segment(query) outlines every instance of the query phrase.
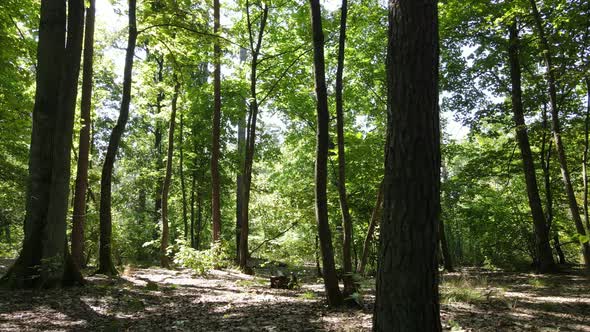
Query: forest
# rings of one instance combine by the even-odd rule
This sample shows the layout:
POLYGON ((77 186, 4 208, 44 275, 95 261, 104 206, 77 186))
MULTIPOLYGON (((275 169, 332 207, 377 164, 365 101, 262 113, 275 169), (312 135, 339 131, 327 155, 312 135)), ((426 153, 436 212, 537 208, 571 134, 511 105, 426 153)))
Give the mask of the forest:
POLYGON ((589 208, 590 90, 590 1, 575 0, 0 0, 0 331, 590 331, 590 212, 589 208))

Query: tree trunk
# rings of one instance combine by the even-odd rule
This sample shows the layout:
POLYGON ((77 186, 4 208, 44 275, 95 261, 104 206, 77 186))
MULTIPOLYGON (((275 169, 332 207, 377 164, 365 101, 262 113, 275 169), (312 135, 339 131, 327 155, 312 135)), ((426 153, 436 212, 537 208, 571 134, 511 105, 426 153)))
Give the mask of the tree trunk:
POLYGON ((190 196, 190 242, 191 248, 196 248, 195 245, 194 227, 195 225, 195 196, 196 172, 196 168, 192 173, 191 195, 190 196))
POLYGON ((183 146, 184 142, 183 138, 184 134, 184 117, 182 112, 180 116, 179 150, 180 154, 179 167, 179 173, 181 186, 182 202, 182 207, 184 231, 184 240, 188 242, 189 238, 189 234, 187 212, 187 203, 186 186, 184 172, 184 148, 183 146))
POLYGON ((452 261, 451 253, 450 253, 445 232, 445 227, 444 222, 442 218, 440 218, 439 231, 441 250, 443 260, 443 264, 444 268, 447 272, 454 272, 454 267, 452 261))
MULTIPOLYGON (((236 178, 236 230, 235 228, 236 236, 236 264, 239 264, 240 258, 240 243, 241 223, 241 219, 243 196, 243 174, 245 162, 245 150, 246 130, 245 115, 241 115, 238 124, 238 147, 239 169, 236 178)), ((240 63, 243 63, 246 59, 246 49, 242 48, 240 50, 240 63)), ((245 101, 239 105, 246 109, 245 101)))
POLYGON ((583 163, 583 193, 584 219, 586 227, 586 231, 590 233, 590 221, 588 207, 588 177, 587 173, 588 161, 589 139, 590 115, 590 78, 586 76, 585 81, 587 89, 587 107, 585 117, 585 138, 584 142, 583 163))
POLYGON ((321 6, 319 0, 310 0, 312 33, 314 55, 315 89, 317 101, 317 132, 315 178, 316 219, 317 221, 320 246, 322 256, 323 276, 327 300, 329 305, 339 305, 342 301, 342 295, 340 291, 335 267, 331 234, 328 215, 327 188, 327 164, 329 148, 329 114, 327 92, 325 77, 324 46, 324 38, 321 19, 321 6))
MULTIPOLYGON (((560 164, 562 176, 570 210, 577 231, 580 236, 586 236, 586 232, 580 216, 579 208, 572 185, 568 167, 565 148, 562 139, 559 118, 559 112, 557 106, 557 92, 555 74, 555 69, 552 62, 552 54, 545 33, 542 19, 538 10, 535 0, 530 0, 530 2, 541 46, 546 69, 546 77, 549 88, 549 99, 551 108, 552 122, 552 130, 558 158, 560 164)), ((586 242, 582 244, 582 250, 585 264, 587 269, 590 269, 590 243, 586 242)))
POLYGON ((76 265, 69 254, 66 235, 66 222, 68 211, 69 181, 70 175, 70 156, 83 35, 84 17, 84 1, 69 0, 66 16, 66 3, 62 1, 43 1, 41 5, 37 59, 36 90, 29 160, 29 172, 23 245, 19 257, 0 282, 3 285, 14 288, 40 288, 83 283, 83 279, 76 265), (66 40, 66 20, 68 29, 66 40))
MULTIPOLYGON (((212 137, 211 162, 212 207, 212 228, 213 242, 217 242, 221 241, 221 196, 219 161, 220 155, 220 138, 221 116, 221 75, 220 71, 221 63, 221 50, 219 37, 214 40, 214 103, 212 137)), ((214 0, 214 35, 220 35, 220 7, 219 0, 214 0)))
MULTIPOLYGON (((162 199, 162 186, 164 179, 162 175, 162 171, 164 167, 163 160, 162 146, 163 130, 161 120, 157 117, 156 120, 154 134, 154 147, 156 155, 156 160, 155 164, 157 177, 156 182, 154 205, 154 218, 155 224, 159 224, 161 219, 162 199)), ((158 68, 155 79, 155 84, 160 85, 163 81, 164 60, 163 56, 156 56, 155 58, 158 68)), ((158 87, 159 90, 156 99, 156 116, 160 114, 162 110, 162 103, 165 97, 164 92, 158 87)), ((158 239, 158 233, 154 230, 154 239, 158 239)))
POLYGON ((535 239, 535 247, 537 262, 537 270, 542 273, 554 271, 556 267, 554 262, 549 240, 549 230, 546 224, 538 188, 535 169, 526 126, 524 118, 524 113, 522 99, 520 57, 519 43, 520 45, 516 21, 509 26, 509 53, 511 84, 511 95, 513 118, 515 122, 518 142, 520 148, 527 189, 527 194, 530 208, 533 220, 535 239))
POLYGON ((201 241, 202 225, 202 217, 203 199, 201 191, 199 185, 199 189, 197 193, 197 233, 195 241, 195 247, 198 251, 200 248, 201 241))
POLYGON ((363 252, 361 257, 361 261, 359 269, 359 274, 364 275, 370 249, 371 242, 373 238, 373 234, 381 214, 383 197, 383 186, 384 184, 382 180, 379 186, 377 198, 372 214, 367 233, 364 241, 363 252))
POLYGON ((344 142, 344 121, 343 98, 343 75, 345 51, 347 13, 347 0, 342 0, 340 24, 337 73, 336 71, 336 104, 337 126, 338 164, 338 185, 339 199, 342 217, 343 237, 343 270, 344 274, 343 278, 344 288, 343 292, 344 296, 348 296, 356 291, 352 275, 353 274, 351 257, 352 235, 352 222, 349 209, 346 188, 346 184, 345 167, 346 169, 344 142))
POLYGON ((240 166, 238 173, 236 177, 236 245, 236 263, 239 264, 240 258, 240 250, 241 222, 241 218, 243 199, 243 177, 244 163, 245 131, 245 127, 241 118, 239 123, 238 121, 238 154, 240 166))
POLYGON ((128 40, 125 61, 121 107, 119 117, 115 126, 112 131, 109 142, 102 170, 101 183, 100 224, 99 268, 97 272, 109 275, 116 275, 117 271, 113 263, 112 256, 112 230, 111 197, 112 175, 118 149, 129 115, 129 110, 131 98, 132 71, 134 54, 136 43, 137 34, 136 21, 136 0, 129 0, 129 15, 128 40))
POLYGON ((392 0, 389 4, 389 37, 386 67, 388 92, 388 126, 385 167, 383 217, 380 228, 380 244, 373 326, 373 331, 441 331, 438 285, 438 253, 440 206, 440 131, 438 101, 438 39, 437 0, 392 0))
POLYGON ((80 131, 77 170, 77 174, 75 184, 75 188, 71 240, 72 260, 80 267, 84 267, 85 263, 84 250, 84 233, 86 217, 86 194, 88 186, 88 175, 90 143, 91 111, 93 75, 94 36, 95 16, 95 0, 90 0, 89 6, 86 10, 86 18, 84 38, 83 71, 81 110, 82 127, 80 131))
POLYGON ((170 121, 168 135, 168 144, 166 168, 165 178, 162 187, 162 217, 161 222, 162 226, 161 233, 160 258, 161 267, 168 268, 170 267, 170 261, 167 255, 167 250, 169 243, 168 203, 168 198, 172 176, 172 167, 174 147, 174 137, 177 108, 177 102, 179 91, 179 84, 175 76, 174 80, 176 81, 172 100, 170 121))
POLYGON ((260 19, 260 24, 256 42, 254 42, 253 29, 250 19, 249 6, 248 0, 246 6, 249 36, 252 57, 250 77, 250 92, 249 117, 247 123, 246 146, 244 168, 242 173, 243 175, 241 214, 240 227, 241 225, 240 238, 240 267, 242 271, 249 272, 247 265, 249 254, 248 244, 249 226, 249 207, 252 177, 252 170, 255 148, 257 118, 259 110, 257 95, 257 71, 258 61, 268 15, 268 6, 265 2, 260 19))

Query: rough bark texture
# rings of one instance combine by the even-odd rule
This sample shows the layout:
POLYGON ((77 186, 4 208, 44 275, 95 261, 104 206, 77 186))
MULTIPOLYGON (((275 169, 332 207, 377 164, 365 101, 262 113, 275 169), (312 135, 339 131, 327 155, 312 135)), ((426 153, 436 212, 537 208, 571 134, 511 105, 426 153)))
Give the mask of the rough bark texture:
POLYGON ((360 265, 358 273, 361 275, 365 275, 365 271, 372 240, 375 229, 381 215, 383 198, 383 187, 384 183, 382 181, 379 187, 376 202, 372 212, 371 218, 367 232, 364 242, 360 265))
POLYGON ((86 194, 88 186, 88 175, 90 143, 91 111, 93 76, 94 37, 95 15, 95 0, 90 0, 89 6, 86 10, 86 17, 84 38, 83 69, 82 95, 81 98, 81 115, 82 127, 80 131, 77 170, 75 185, 74 202, 72 222, 71 243, 72 258, 79 268, 85 266, 84 247, 84 232, 86 217, 86 194))
POLYGON ((329 224, 327 198, 327 168, 329 145, 329 114, 326 83, 325 78, 324 45, 324 39, 321 18, 321 6, 319 0, 310 0, 312 33, 314 56, 315 88, 317 100, 317 132, 315 178, 315 186, 316 218, 318 229, 320 249, 322 256, 323 276, 327 300, 330 306, 339 305, 342 301, 342 295, 339 288, 337 276, 335 268, 331 233, 329 224))
POLYGON ((517 26, 515 22, 509 26, 509 54, 511 85, 511 96, 513 116, 516 127, 517 138, 520 149, 527 190, 528 201, 533 220, 535 238, 536 264, 537 269, 540 273, 555 271, 555 265, 549 241, 549 230, 547 226, 540 198, 533 157, 531 150, 527 129, 524 118, 524 113, 522 99, 521 76, 519 41, 517 26))
POLYGON ((65 1, 42 1, 41 7, 37 56, 37 68, 35 104, 33 111, 33 122, 29 160, 29 173, 23 247, 17 260, 1 280, 0 284, 15 288, 39 288, 82 283, 83 279, 76 265, 69 254, 66 235, 66 223, 68 208, 70 168, 70 156, 83 35, 84 15, 84 1, 68 1, 67 15, 65 1), (69 28, 66 39, 66 21, 69 28))
MULTIPOLYGON (((212 129, 211 169, 212 203, 212 228, 213 242, 217 242, 221 240, 221 197, 219 161, 220 155, 220 134, 221 112, 221 50, 219 38, 216 38, 214 45, 214 76, 213 80, 214 90, 214 105, 212 129)), ((214 32, 216 35, 220 33, 220 7, 219 0, 214 0, 214 32)))
MULTIPOLYGON (((533 16, 535 22, 545 64, 546 68, 546 78, 548 85, 549 99, 551 108, 553 137, 556 147, 557 155, 561 170, 562 178, 567 196, 570 211, 577 231, 580 236, 585 236, 586 232, 581 218, 579 208, 571 181, 564 144, 562 140, 558 106, 557 105, 557 89, 551 49, 547 40, 542 19, 536 5, 536 0, 530 0, 533 16)), ((582 251, 586 268, 590 270, 590 243, 586 242, 582 246, 582 251)))
POLYGON ((386 150, 383 217, 380 228, 380 244, 373 326, 374 331, 441 331, 438 285, 438 232, 440 213, 440 130, 438 108, 438 25, 436 0, 391 0, 389 6, 389 34, 387 62, 388 104, 388 128, 386 150))
POLYGON ((102 170, 101 182, 100 225, 99 264, 98 273, 110 275, 116 275, 117 271, 113 263, 112 256, 112 243, 111 239, 112 231, 111 196, 112 175, 115 161, 118 149, 129 115, 129 110, 131 98, 132 70, 137 35, 136 20, 136 0, 129 0, 129 16, 128 39, 125 61, 121 107, 119 117, 110 137, 106 155, 102 170))
POLYGON ((344 274, 343 278, 344 288, 343 292, 345 296, 349 295, 355 292, 356 288, 352 276, 353 272, 352 267, 351 253, 352 239, 352 222, 349 209, 346 188, 346 179, 345 170, 346 168, 344 142, 344 127, 343 92, 343 75, 345 51, 347 12, 347 0, 343 0, 341 10, 338 53, 336 79, 336 104, 337 126, 338 164, 338 185, 339 199, 342 217, 343 235, 343 270, 344 274))
POLYGON ((168 144, 166 168, 165 178, 162 187, 162 204, 161 231, 160 254, 160 263, 162 267, 168 268, 170 265, 170 260, 167 254, 167 249, 169 245, 169 234, 168 211, 168 198, 172 177, 172 167, 174 147, 174 137, 177 107, 177 102, 179 90, 179 83, 176 83, 172 100, 170 121, 168 135, 168 144))
POLYGON ((239 264, 241 269, 246 272, 250 272, 247 265, 249 256, 248 238, 249 232, 249 207, 252 178, 252 169, 254 157, 256 137, 256 128, 259 109, 257 94, 257 71, 258 61, 268 15, 268 5, 265 3, 261 13, 260 24, 257 37, 255 42, 253 27, 250 20, 249 3, 247 0, 246 7, 248 23, 249 38, 252 58, 251 62, 249 111, 247 125, 245 159, 242 180, 241 211, 240 228, 240 256, 239 264))

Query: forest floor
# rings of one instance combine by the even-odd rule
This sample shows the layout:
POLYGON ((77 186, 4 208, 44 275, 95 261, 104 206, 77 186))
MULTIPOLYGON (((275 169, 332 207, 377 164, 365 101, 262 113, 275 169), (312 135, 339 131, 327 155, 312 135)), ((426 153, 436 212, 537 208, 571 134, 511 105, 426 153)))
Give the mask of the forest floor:
MULTIPOLYGON (((213 270, 205 276, 197 276, 189 270, 166 270, 158 268, 137 268, 127 267, 119 278, 114 279, 99 275, 88 277, 89 284, 85 287, 42 291, 0 290, 0 331, 272 331, 370 331, 374 298, 374 289, 372 280, 364 281, 362 291, 362 308, 329 309, 324 303, 322 283, 313 276, 302 277, 300 288, 295 290, 270 289, 268 275, 271 269, 257 270, 257 276, 244 275, 234 270, 213 270)), ((458 272, 443 275, 441 289, 441 314, 445 331, 590 331, 590 279, 579 270, 572 269, 566 273, 549 276, 465 268, 458 272)), ((0 261, 0 273, 6 269, 7 262, 0 261)))

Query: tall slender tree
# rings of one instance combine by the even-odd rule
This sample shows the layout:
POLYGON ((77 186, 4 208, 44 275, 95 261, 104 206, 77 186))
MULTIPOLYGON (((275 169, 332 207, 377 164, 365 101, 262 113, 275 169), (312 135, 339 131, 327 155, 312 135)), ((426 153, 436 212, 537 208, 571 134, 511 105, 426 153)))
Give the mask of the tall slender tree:
MULTIPOLYGON (((221 119, 221 53, 220 38, 217 37, 214 43, 214 73, 213 77, 214 93, 214 105, 212 127, 211 172, 212 200, 212 224, 213 242, 217 242, 221 240, 221 192, 219 164, 220 154, 220 141, 221 119)), ((220 5, 219 0, 213 0, 214 14, 214 34, 220 34, 220 5)))
POLYGON ((352 221, 349 208, 346 187, 346 167, 344 135, 344 117, 343 94, 343 76, 345 52, 347 16, 348 8, 347 0, 342 0, 338 54, 336 77, 336 90, 335 88, 336 100, 337 132, 338 160, 338 188, 343 230, 343 269, 344 295, 349 295, 355 292, 355 287, 352 276, 353 272, 352 267, 351 251, 352 241, 352 221))
POLYGON ((175 84, 171 107, 171 112, 168 135, 168 143, 166 167, 165 178, 162 187, 162 202, 161 233, 160 260, 161 266, 167 268, 171 265, 167 253, 169 242, 168 202, 168 198, 172 177, 172 167, 174 147, 174 137, 177 108, 177 103, 180 85, 175 75, 174 79, 175 84))
POLYGON ((526 124, 524 120, 524 113, 522 99, 521 76, 519 41, 517 24, 515 20, 509 27, 509 54, 511 85, 511 101, 514 121, 516 126, 517 138, 521 153, 529 203, 530 208, 533 220, 537 261, 537 270, 540 272, 550 272, 556 269, 549 243, 549 230, 547 226, 540 198, 533 158, 530 146, 526 124))
POLYGON ((86 195, 88 188, 88 177, 90 142, 91 113, 93 78, 94 38, 95 18, 95 0, 90 0, 86 13, 84 40, 83 65, 83 73, 81 107, 81 115, 82 125, 79 136, 79 145, 77 171, 75 186, 71 239, 72 258, 79 267, 83 267, 85 262, 84 255, 84 233, 86 217, 86 195))
MULTIPOLYGON (((557 85, 555 75, 555 69, 553 63, 553 59, 552 50, 547 39, 543 20, 537 8, 536 0, 530 0, 533 17, 540 42, 544 62, 546 69, 545 74, 548 86, 549 101, 551 112, 553 139, 555 143, 558 160, 560 164, 561 172, 571 214, 573 220, 577 231, 580 236, 585 237, 586 233, 580 214, 579 206, 576 199, 567 162, 566 150, 561 135, 561 129, 557 97, 557 85)), ((590 243, 587 241, 582 244, 582 252, 586 268, 590 270, 590 243)))
POLYGON ((70 156, 83 35, 84 21, 84 2, 80 0, 69 0, 66 5, 66 1, 42 1, 41 6, 37 55, 36 87, 29 161, 29 176, 27 186, 26 211, 23 246, 18 258, 2 279, 0 283, 15 288, 49 287, 82 283, 83 279, 68 250, 66 234, 70 172, 70 156))
POLYGON ((439 49, 438 36, 438 0, 390 0, 389 5, 389 20, 388 49, 386 66, 388 115, 384 189, 383 217, 380 228, 380 243, 373 331, 441 331, 440 311, 438 289, 438 232, 440 213, 440 132, 438 98, 439 49))
POLYGON ((113 263, 112 256, 112 228, 111 199, 112 175, 115 161, 119 145, 129 116, 129 112, 131 97, 132 71, 137 36, 136 17, 136 0, 128 0, 129 14, 128 39, 125 60, 122 97, 120 112, 117 122, 111 133, 102 170, 101 181, 100 218, 99 268, 98 273, 110 275, 116 275, 117 271, 113 263))
POLYGON ((252 178, 252 169, 255 149, 257 120, 259 111, 259 102, 257 92, 258 68, 260 52, 267 22, 269 8, 267 2, 264 3, 260 17, 260 24, 256 35, 250 16, 250 5, 248 0, 246 2, 246 11, 251 58, 250 75, 250 91, 249 106, 246 137, 244 168, 242 174, 241 198, 240 239, 240 268, 246 272, 249 253, 248 245, 249 225, 249 208, 252 178))
POLYGON ((323 277, 327 300, 330 305, 339 305, 342 301, 342 295, 339 288, 334 259, 331 233, 329 223, 327 197, 327 167, 329 147, 329 114, 326 81, 325 76, 324 41, 321 13, 321 6, 319 0, 310 0, 312 35, 314 55, 313 57, 314 63, 315 89, 317 101, 316 109, 317 113, 315 183, 315 200, 316 218, 318 229, 320 250, 322 255, 323 277))

